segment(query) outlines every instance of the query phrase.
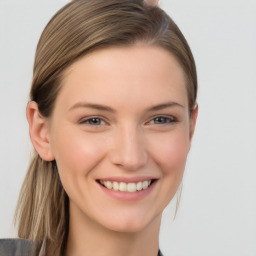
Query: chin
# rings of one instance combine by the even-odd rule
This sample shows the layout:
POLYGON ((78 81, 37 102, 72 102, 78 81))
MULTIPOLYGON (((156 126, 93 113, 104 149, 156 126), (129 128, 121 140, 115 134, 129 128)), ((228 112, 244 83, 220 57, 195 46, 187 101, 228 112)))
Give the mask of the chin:
POLYGON ((154 225, 155 224, 159 224, 161 220, 161 214, 159 215, 159 219, 157 215, 157 217, 149 218, 149 216, 138 217, 138 215, 136 216, 132 215, 128 217, 126 213, 125 216, 120 216, 120 218, 112 216, 111 220, 105 220, 103 225, 108 229, 112 231, 126 233, 137 233, 141 232, 154 225))
POLYGON ((114 225, 110 225, 107 227, 108 229, 116 232, 127 233, 135 233, 140 232, 145 229, 147 225, 145 223, 144 225, 140 223, 133 223, 128 222, 126 223, 115 223, 114 225))

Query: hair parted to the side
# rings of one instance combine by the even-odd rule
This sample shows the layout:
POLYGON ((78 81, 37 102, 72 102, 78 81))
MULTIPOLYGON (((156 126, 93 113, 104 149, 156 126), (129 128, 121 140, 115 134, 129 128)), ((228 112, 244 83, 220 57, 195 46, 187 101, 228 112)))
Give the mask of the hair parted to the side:
MULTIPOLYGON (((189 107, 191 112, 196 104, 197 88, 197 79, 195 63, 191 52, 186 40, 177 26, 165 12, 157 6, 148 4, 142 0, 73 0, 56 13, 47 25, 42 34, 37 47, 34 65, 32 85, 29 100, 37 102, 40 113, 46 118, 51 116, 58 93, 60 89, 63 76, 67 68, 78 59, 92 51, 99 49, 113 46, 122 47, 131 46, 137 43, 162 47, 174 55, 183 69, 185 74, 189 107)), ((39 155, 35 152, 22 187, 16 211, 16 218, 18 225, 18 237, 34 240, 38 245, 46 240, 46 255, 62 255, 65 250, 68 228, 68 198, 61 184, 55 161, 47 162, 41 159, 39 155)))

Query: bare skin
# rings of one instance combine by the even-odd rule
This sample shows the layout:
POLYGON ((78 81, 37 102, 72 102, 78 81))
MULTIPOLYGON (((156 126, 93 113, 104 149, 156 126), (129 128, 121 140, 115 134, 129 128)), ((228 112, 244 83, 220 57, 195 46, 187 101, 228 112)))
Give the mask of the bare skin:
POLYGON ((52 116, 45 120, 38 112, 36 102, 31 102, 28 107, 27 114, 31 129, 30 132, 33 144, 42 158, 47 161, 56 160, 61 181, 70 201, 70 222, 66 256, 121 256, 156 256, 159 248, 158 238, 162 212, 173 197, 182 179, 187 156, 189 152, 197 115, 197 108, 189 115, 188 101, 183 70, 173 56, 163 48, 141 45, 123 48, 110 48, 97 51, 82 58, 71 66, 66 72, 60 93, 57 98, 52 116), (140 182, 146 183, 145 188, 139 188, 140 182), (118 185, 118 190, 113 189, 114 183, 118 185), (137 191, 128 190, 128 186, 137 191))

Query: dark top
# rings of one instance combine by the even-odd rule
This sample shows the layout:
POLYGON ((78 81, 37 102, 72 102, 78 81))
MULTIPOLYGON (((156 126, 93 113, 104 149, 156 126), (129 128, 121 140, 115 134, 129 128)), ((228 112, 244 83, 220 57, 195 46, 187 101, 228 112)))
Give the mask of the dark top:
MULTIPOLYGON (((33 242, 28 240, 20 239, 0 239, 0 256, 29 256, 33 249, 33 242)), ((163 255, 159 249, 158 256, 163 256, 163 255)), ((40 256, 40 252, 39 255, 40 256)))
POLYGON ((0 239, 0 256, 28 256, 31 254, 33 247, 33 242, 29 241, 30 240, 18 239, 0 239))

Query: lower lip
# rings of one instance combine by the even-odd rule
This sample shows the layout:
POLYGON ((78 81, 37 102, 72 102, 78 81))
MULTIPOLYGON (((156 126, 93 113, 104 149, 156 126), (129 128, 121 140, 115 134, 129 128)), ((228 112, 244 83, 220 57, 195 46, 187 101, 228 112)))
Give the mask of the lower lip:
POLYGON ((98 183, 98 185, 103 192, 109 196, 116 199, 126 201, 135 201, 140 200, 144 198, 151 193, 155 186, 157 182, 156 180, 146 189, 145 189, 135 192, 124 192, 112 190, 105 187, 98 183))

